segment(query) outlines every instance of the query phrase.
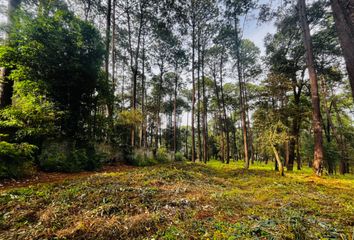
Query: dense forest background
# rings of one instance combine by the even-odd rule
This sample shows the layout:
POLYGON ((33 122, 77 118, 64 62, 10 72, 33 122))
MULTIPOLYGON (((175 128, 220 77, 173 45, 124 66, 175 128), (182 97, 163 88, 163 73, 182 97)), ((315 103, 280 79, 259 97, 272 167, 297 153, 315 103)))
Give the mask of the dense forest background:
POLYGON ((96 169, 103 165, 122 161, 141 166, 171 161, 207 162, 215 159, 227 164, 231 161, 244 161, 244 168, 249 169, 255 161, 271 163, 284 175, 284 168, 288 171, 308 165, 313 167, 316 174, 350 173, 354 163, 353 91, 354 87, 354 24, 353 3, 339 0, 317 1, 280 2, 243 0, 238 1, 194 0, 159 1, 155 0, 73 0, 61 1, 9 0, 2 8, 8 22, 2 27, 3 37, 0 52, 1 79, 0 88, 0 178, 18 177, 30 174, 37 170, 71 172, 96 169), (265 37, 265 54, 251 41, 242 37, 249 17, 261 24, 275 24, 276 32, 265 37))

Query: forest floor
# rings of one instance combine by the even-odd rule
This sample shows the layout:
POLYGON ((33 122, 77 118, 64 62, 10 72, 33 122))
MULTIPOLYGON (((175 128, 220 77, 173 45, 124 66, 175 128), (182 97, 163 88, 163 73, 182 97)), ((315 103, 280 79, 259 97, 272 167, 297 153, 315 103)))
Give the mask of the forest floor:
POLYGON ((354 175, 317 178, 312 175, 310 169, 288 173, 282 178, 273 170, 271 165, 253 164, 250 170, 243 170, 240 162, 226 165, 215 162, 205 164, 178 163, 139 168, 123 168, 119 171, 108 173, 103 172, 51 182, 40 183, 32 186, 10 188, 0 191, 0 239, 216 239, 353 239, 354 229, 354 175))
POLYGON ((53 172, 49 172, 37 171, 34 175, 22 178, 23 179, 6 179, 0 181, 0 191, 10 189, 21 187, 26 187, 36 185, 36 184, 47 183, 61 182, 66 180, 82 178, 83 177, 87 177, 98 173, 117 172, 125 171, 134 168, 133 166, 123 165, 109 165, 103 167, 97 171, 86 171, 70 173, 53 172))

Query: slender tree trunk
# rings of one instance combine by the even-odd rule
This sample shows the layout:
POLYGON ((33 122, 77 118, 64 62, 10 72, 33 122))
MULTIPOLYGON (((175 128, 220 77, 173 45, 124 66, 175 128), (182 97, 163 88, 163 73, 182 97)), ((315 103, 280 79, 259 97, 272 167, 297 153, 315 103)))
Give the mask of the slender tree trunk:
MULTIPOLYGON (((237 140, 236 137, 236 133, 237 127, 234 127, 232 131, 233 140, 232 141, 233 151, 232 155, 233 155, 234 160, 238 161, 238 151, 236 141, 237 140)), ((236 122, 236 117, 235 115, 234 122, 235 124, 236 122)))
MULTIPOLYGON (((163 87, 162 89, 164 70, 164 61, 162 60, 160 67, 159 87, 159 95, 157 99, 157 107, 156 122, 157 126, 156 124, 155 141, 155 145, 154 154, 156 158, 157 151, 159 147, 159 133, 161 126, 160 110, 161 108, 162 95, 163 87)), ((160 143, 162 146, 162 142, 160 137, 160 143)))
POLYGON ((205 50, 204 52, 205 45, 203 44, 201 61, 202 69, 202 83, 203 111, 202 119, 203 125, 203 159, 204 163, 206 163, 208 159, 208 150, 207 145, 208 141, 207 128, 207 104, 206 93, 205 84, 204 65, 204 60, 205 50))
MULTIPOLYGON (((195 162, 195 130, 194 126, 195 106, 195 61, 194 63, 195 57, 195 18, 193 15, 192 24, 192 104, 191 123, 191 127, 192 147, 191 151, 192 157, 191 155, 192 162, 195 162)), ((194 9, 194 0, 192 0, 192 9, 194 9)))
MULTIPOLYGON (((294 100, 296 111, 295 115, 293 116, 291 134, 292 137, 289 142, 289 158, 287 166, 286 166, 288 171, 293 171, 294 161, 295 161, 295 153, 297 141, 298 137, 299 139, 300 131, 300 123, 301 119, 300 114, 301 114, 300 109, 300 99, 302 86, 300 86, 298 91, 296 91, 296 85, 294 84, 293 86, 294 100)), ((296 156, 297 159, 299 157, 297 156, 296 156)))
POLYGON ((111 22, 112 4, 112 0, 107 0, 107 6, 106 25, 106 45, 105 60, 105 64, 106 80, 107 84, 109 81, 109 59, 110 47, 111 29, 111 22))
POLYGON ((278 170, 281 175, 281 176, 285 176, 284 172, 284 168, 279 155, 277 150, 274 145, 272 145, 272 149, 276 159, 276 169, 278 169, 278 170))
POLYGON ((241 42, 238 35, 238 30, 237 28, 238 24, 238 20, 236 16, 235 16, 234 22, 235 20, 235 30, 234 28, 235 34, 235 40, 237 43, 236 56, 237 54, 237 68, 239 83, 240 99, 241 117, 241 121, 243 136, 244 153, 244 157, 245 165, 244 164, 245 169, 248 169, 249 167, 248 145, 248 140, 247 142, 248 135, 246 121, 246 117, 244 99, 244 91, 243 89, 244 85, 242 76, 242 72, 240 58, 240 44, 241 42))
POLYGON ((226 107, 224 95, 223 86, 223 55, 221 55, 220 66, 220 83, 221 99, 222 103, 223 119, 223 127, 224 133, 226 137, 226 146, 225 151, 226 159, 226 163, 229 164, 230 160, 230 147, 229 130, 227 120, 226 107))
MULTIPOLYGON (((349 173, 349 167, 347 159, 346 143, 345 138, 338 130, 336 126, 331 122, 332 127, 335 138, 341 154, 340 153, 341 158, 339 168, 340 175, 341 174, 345 175, 343 174, 349 173)), ((336 119, 339 125, 339 129, 343 129, 342 119, 341 118, 339 114, 339 112, 337 108, 336 100, 334 100, 333 103, 333 107, 336 113, 336 119)))
POLYGON ((297 166, 297 170, 301 170, 301 165, 302 165, 301 161, 300 148, 300 141, 299 136, 297 136, 296 141, 296 154, 297 166))
POLYGON ((142 51, 142 77, 141 82, 142 80, 141 99, 141 106, 143 119, 141 124, 140 135, 140 147, 146 147, 146 138, 145 140, 146 134, 146 122, 145 103, 145 61, 145 36, 143 36, 142 51))
POLYGON ((178 68, 177 63, 175 67, 175 71, 176 77, 175 75, 174 93, 173 111, 173 119, 174 117, 173 124, 173 146, 174 156, 174 160, 176 160, 177 146, 177 116, 176 118, 177 112, 177 95, 178 81, 178 77, 177 72, 178 68))
POLYGON ((248 102, 248 92, 247 87, 245 83, 245 79, 243 76, 244 82, 244 99, 245 111, 247 119, 248 140, 248 144, 251 158, 251 163, 254 164, 254 155, 253 138, 253 134, 252 129, 250 125, 251 124, 250 119, 249 109, 248 102))
MULTIPOLYGON (((328 106, 328 92, 327 87, 325 83, 325 77, 323 76, 318 76, 321 80, 321 87, 323 100, 323 104, 322 105, 324 108, 326 119, 327 124, 323 123, 324 127, 325 137, 327 141, 327 143, 330 143, 332 139, 331 136, 331 130, 333 130, 339 148, 341 149, 342 144, 336 136, 337 136, 337 134, 336 129, 332 122, 331 111, 331 106, 328 106)), ((327 159, 328 174, 332 175, 335 171, 336 166, 335 162, 331 159, 327 158, 326 161, 327 159)), ((342 155, 341 158, 343 157, 342 155)))
POLYGON ((354 0, 331 0, 331 5, 336 28, 343 54, 345 61, 349 79, 352 91, 352 96, 354 101, 354 0))
MULTIPOLYGON (((217 84, 216 69, 216 64, 214 64, 213 69, 214 88, 214 89, 216 97, 218 110, 217 111, 219 125, 223 126, 222 127, 221 136, 222 136, 220 141, 221 145, 221 160, 224 164, 225 159, 224 158, 224 124, 222 119, 221 108, 222 110, 221 103, 219 92, 219 88, 217 84)), ((217 129, 216 126, 215 129, 217 129)))
POLYGON ((198 25, 197 36, 197 131, 198 149, 197 156, 199 161, 201 162, 202 160, 202 150, 201 145, 202 147, 201 134, 201 120, 200 116, 201 108, 201 97, 200 70, 200 30, 198 25))
POLYGON ((125 87, 125 64, 123 60, 122 62, 122 78, 121 93, 121 111, 123 111, 125 103, 124 95, 125 87))
POLYGON ((306 5, 305 0, 298 0, 298 7, 300 22, 303 32, 304 45, 306 50, 306 61, 310 79, 312 105, 313 115, 314 145, 314 154, 313 167, 315 172, 317 176, 321 176, 323 169, 323 160, 324 156, 323 152, 323 148, 322 129, 321 122, 320 101, 318 91, 317 72, 316 74, 313 52, 313 48, 312 43, 309 26, 306 13, 306 5))
MULTIPOLYGON (((137 106, 137 81, 139 62, 139 57, 141 44, 142 28, 143 30, 144 21, 145 1, 141 1, 140 3, 140 7, 139 26, 137 40, 137 45, 136 49, 135 56, 133 56, 131 37, 130 18, 128 20, 129 43, 130 47, 131 64, 132 74, 133 72, 132 81, 132 106, 131 106, 133 110, 136 110, 137 106), (134 60, 134 66, 133 63, 133 58, 134 60)), ((131 127, 131 146, 134 147, 135 145, 135 127, 131 127)))
POLYGON ((185 137, 185 153, 186 159, 189 159, 188 144, 188 137, 189 125, 188 118, 189 120, 188 111, 187 113, 187 125, 185 137))
POLYGON ((115 93, 116 86, 115 71, 116 70, 115 67, 116 67, 115 60, 115 46, 116 28, 116 0, 113 0, 112 11, 112 49, 111 53, 112 69, 112 83, 113 83, 112 88, 113 96, 115 93))

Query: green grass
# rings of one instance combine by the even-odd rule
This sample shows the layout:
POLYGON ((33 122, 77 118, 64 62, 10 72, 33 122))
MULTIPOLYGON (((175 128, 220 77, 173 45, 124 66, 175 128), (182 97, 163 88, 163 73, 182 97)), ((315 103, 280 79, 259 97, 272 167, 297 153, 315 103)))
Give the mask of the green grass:
POLYGON ((282 178, 273 169, 273 164, 253 164, 249 170, 242 169, 243 163, 239 162, 226 165, 213 161, 206 165, 202 164, 179 163, 132 169, 116 173, 101 173, 85 178, 31 187, 8 190, 0 193, 0 239, 352 239, 354 228, 354 175, 317 178, 313 176, 310 169, 288 173, 282 178))

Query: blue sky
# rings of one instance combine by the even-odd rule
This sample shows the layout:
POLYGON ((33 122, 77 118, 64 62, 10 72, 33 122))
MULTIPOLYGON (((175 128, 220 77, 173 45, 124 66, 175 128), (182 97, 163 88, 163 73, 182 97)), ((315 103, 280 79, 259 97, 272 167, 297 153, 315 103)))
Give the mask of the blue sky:
POLYGON ((246 23, 244 24, 243 37, 244 39, 248 39, 255 43, 255 45, 259 47, 261 49, 262 55, 264 54, 265 50, 264 43, 264 39, 267 34, 270 33, 272 34, 275 33, 276 29, 273 22, 264 23, 260 24, 257 24, 257 20, 255 16, 248 16, 246 19, 246 23))

